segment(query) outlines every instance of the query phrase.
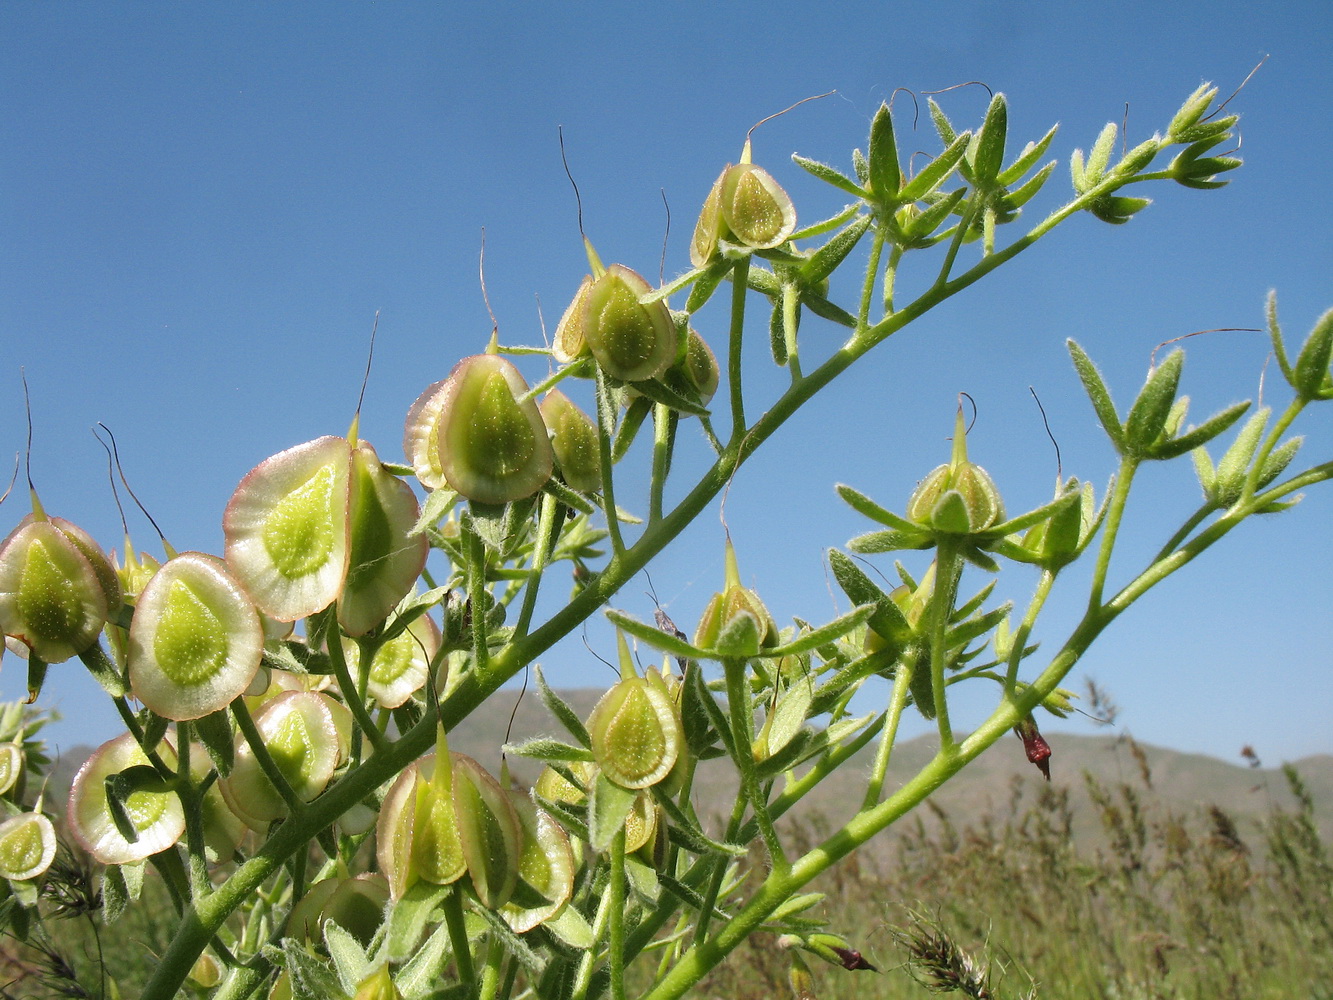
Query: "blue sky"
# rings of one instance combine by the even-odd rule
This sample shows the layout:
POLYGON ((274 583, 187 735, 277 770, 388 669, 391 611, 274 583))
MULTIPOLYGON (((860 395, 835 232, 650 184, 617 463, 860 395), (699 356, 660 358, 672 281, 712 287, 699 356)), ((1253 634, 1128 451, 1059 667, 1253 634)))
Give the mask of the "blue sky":
MULTIPOLYGON (((820 554, 868 528, 832 495, 840 480, 900 509, 916 480, 947 457, 955 393, 968 390, 981 408, 970 446, 1017 511, 1049 497, 1055 461, 1027 386, 1039 391, 1070 473, 1104 484, 1114 462, 1071 371, 1062 341, 1072 335, 1101 363, 1119 401, 1129 402, 1157 343, 1198 329, 1259 326, 1265 293, 1276 286, 1290 337, 1300 337, 1333 301, 1333 209, 1325 175, 1333 118, 1327 51, 1333 16, 1327 4, 1098 4, 1014 3, 555 5, 7 4, 0 18, 0 452, 23 447, 22 365, 34 395, 33 475, 46 505, 118 548, 121 532, 90 426, 100 419, 117 431, 129 477, 177 549, 220 550, 222 508, 243 473, 273 452, 349 425, 375 311, 381 336, 361 429, 386 458, 399 459, 403 412, 420 391, 484 344, 491 327, 477 284, 477 252, 485 226, 487 287, 504 343, 539 343, 538 302, 552 327, 586 270, 555 132, 562 125, 590 236, 604 257, 657 276, 664 221, 660 190, 673 210, 666 273, 680 272, 698 204, 753 122, 806 96, 836 90, 756 132, 755 155, 789 189, 805 222, 833 214, 842 200, 789 163, 793 151, 846 167, 878 104, 898 86, 922 92, 978 79, 1009 96, 1012 140, 1035 138, 1060 121, 1053 156, 1089 146, 1104 122, 1128 116, 1131 143, 1159 129, 1198 82, 1214 79, 1228 94, 1266 53, 1271 58, 1230 107, 1242 114, 1245 166, 1220 193, 1155 187, 1156 204, 1123 228, 1081 217, 890 342, 772 440, 739 477, 726 508, 744 574, 779 617, 829 618, 836 610, 820 554)), ((1114 692, 1126 727, 1142 740, 1231 758, 1248 742, 1268 761, 1333 751, 1329 558, 1332 498, 1317 494, 1206 557, 1121 620, 1078 668, 1114 692)), ((1185 382, 1198 414, 1255 394, 1268 343, 1256 334, 1232 333, 1191 340, 1185 382)), ((687 630, 722 577, 721 527, 711 514, 651 571, 658 595, 687 630)), ((1186 466, 1149 470, 1127 524, 1120 580, 1198 503, 1192 472, 1186 466)), ((115 734, 115 718, 74 663, 51 669, 47 696, 65 713, 60 742, 99 742, 115 734)), ((558 684, 603 685, 611 675, 575 642, 552 651, 544 665, 558 684)), ((974 87, 941 98, 960 126, 980 120, 986 93, 974 87)), ((1322 413, 1303 425, 1312 462, 1329 455, 1333 417, 1322 413)), ((1055 646, 1080 602, 1076 584, 1039 633, 1055 646)), ((1069 193, 1063 164, 1027 217, 1033 221, 1069 193)), ((22 691, 23 665, 6 656, 0 695, 22 691)), ((1021 601, 1035 578, 1009 570, 1000 589, 1021 601)), ((963 698, 958 726, 979 719, 989 692, 963 698)), ((618 604, 646 617, 645 585, 626 588, 618 604)), ((726 318, 715 308, 695 324, 717 343, 726 318)), ((705 446, 685 434, 681 468, 697 468, 705 446)), ((756 408, 780 383, 766 372, 752 381, 756 408)), ((810 323, 811 351, 838 338, 810 323)), ((6 526, 24 513, 17 496, 0 513, 6 526)), ((135 515, 134 538, 148 547, 152 531, 135 515)), ((924 118, 916 148, 932 147, 924 118)))

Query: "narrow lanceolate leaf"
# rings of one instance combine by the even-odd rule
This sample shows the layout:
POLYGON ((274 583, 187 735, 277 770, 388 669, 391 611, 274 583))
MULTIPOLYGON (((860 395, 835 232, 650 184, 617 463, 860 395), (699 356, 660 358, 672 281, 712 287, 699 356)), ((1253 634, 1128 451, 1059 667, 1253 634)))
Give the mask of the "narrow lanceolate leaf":
POLYGON ((1077 372, 1099 420, 1117 450, 1123 453, 1125 446, 1125 433, 1117 414, 1108 389, 1092 361, 1077 343, 1070 339, 1067 344, 1077 372))
POLYGON ((260 464, 242 480, 227 507, 223 521, 226 563, 262 612, 280 621, 293 621, 324 609, 339 595, 348 568, 348 512, 350 481, 350 447, 346 438, 326 436, 279 453, 260 464))
POLYGON ((1131 408, 1124 425, 1125 445, 1132 454, 1141 456, 1146 454, 1165 432, 1168 417, 1174 404, 1184 360, 1183 350, 1175 349, 1150 374, 1131 408))
POLYGON ((259 615, 241 586, 230 576, 221 560, 198 553, 184 553, 168 561, 146 584, 137 602, 129 638, 128 666, 131 689, 136 697, 159 716, 178 721, 196 719, 222 709, 247 688, 259 667, 263 649, 263 633, 259 615))
POLYGON ((901 184, 901 173, 891 113, 888 105, 882 103, 872 122, 869 144, 868 164, 869 172, 869 185, 871 192, 881 203, 890 204, 896 202, 901 184))
POLYGON ((428 540, 424 534, 411 534, 420 511, 414 494, 408 484, 386 471, 372 447, 362 440, 352 454, 350 520, 350 549, 346 579, 338 607, 339 624, 347 635, 360 636, 381 624, 408 593, 424 567, 429 550, 428 540))
POLYGON ((105 623, 109 608, 106 594, 95 568, 77 545, 51 520, 26 519, 0 546, 0 631, 29 647, 40 659, 48 663, 60 663, 80 653, 93 644, 105 623))

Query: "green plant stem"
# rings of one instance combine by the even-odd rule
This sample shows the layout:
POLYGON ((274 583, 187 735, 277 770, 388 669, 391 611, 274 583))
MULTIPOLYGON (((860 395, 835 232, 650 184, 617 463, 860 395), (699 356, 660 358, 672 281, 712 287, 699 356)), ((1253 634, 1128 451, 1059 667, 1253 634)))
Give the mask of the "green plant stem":
POLYGON ((444 898, 443 909, 460 981, 466 988, 468 993, 472 995, 475 985, 475 973, 465 923, 459 887, 455 886, 444 898))
MULTIPOLYGON (((707 859, 700 859, 701 871, 707 871, 709 879, 695 927, 694 940, 699 942, 705 939, 709 924, 715 911, 717 900, 729 861, 723 856, 714 856, 707 859)), ((745 807, 745 800, 743 796, 738 796, 728 823, 724 839, 731 843, 744 815, 745 807)))
POLYGON ((732 275, 732 300, 731 304, 729 346, 727 363, 732 425, 731 444, 736 445, 744 439, 747 433, 742 382, 742 351, 745 308, 748 291, 748 278, 750 259, 748 255, 736 261, 732 275))
POLYGON ((930 602, 931 628, 930 665, 933 700, 942 753, 951 752, 955 743, 949 718, 945 676, 949 619, 953 610, 962 568, 957 542, 942 537, 937 543, 935 590, 930 602))
POLYGON ((1008 659, 1005 683, 1005 691, 1010 698, 1016 693, 1018 672, 1023 658, 1023 652, 1036 620, 1048 598, 1056 578, 1056 573, 1048 569, 1043 569, 1034 596, 1026 610, 1022 621, 1012 637, 1012 648, 1008 659))
MULTIPOLYGON (((740 465, 810 399, 866 353, 921 316, 1030 247, 1053 228, 1113 188, 1105 181, 1054 211, 1022 237, 978 262, 958 277, 936 283, 914 301, 848 341, 798 383, 793 384, 756 421, 748 431, 721 450, 714 464, 675 507, 643 531, 632 548, 618 547, 602 570, 583 590, 535 631, 516 638, 493 657, 489 671, 467 671, 440 709, 446 727, 457 724, 517 672, 576 628, 616 593, 711 503, 740 465)), ((192 965, 220 924, 295 851, 306 847, 313 835, 429 749, 434 740, 434 719, 429 716, 384 751, 347 774, 299 813, 280 825, 252 858, 241 865, 211 896, 188 909, 140 1000, 173 1000, 192 965)), ((916 803, 907 804, 903 794, 941 776, 938 767, 877 806, 875 816, 889 816, 884 825, 916 803)), ((684 959, 654 991, 655 1000, 673 994, 674 984, 683 983, 682 992, 703 973, 696 963, 694 979, 684 959)), ((734 920, 726 940, 740 941, 750 931, 734 920)), ((609 478, 609 440, 603 427, 604 477, 609 478)), ((1034 705, 1044 696, 1036 685, 1026 693, 1034 705)), ((795 885, 805 884, 789 873, 782 881, 795 885)), ((711 942, 707 954, 721 956, 716 942, 711 942)), ((957 767, 969 759, 959 755, 957 767)))
POLYGON ((1191 533, 1210 515, 1220 508, 1210 503, 1205 503, 1192 514, 1161 548, 1151 561, 1158 562, 1167 557, 1178 548, 1191 533))
POLYGON ((612 1000, 625 1000, 624 967, 625 939, 625 923, 624 918, 626 886, 625 857, 625 832, 623 826, 615 835, 611 844, 609 894, 611 901, 609 920, 609 941, 608 962, 612 1000))
POLYGON ((560 505, 556 498, 548 493, 544 493, 541 498, 541 505, 537 533, 533 543, 533 555, 525 587, 523 600, 515 629, 516 634, 520 636, 526 634, 530 626, 541 580, 553 546, 560 505))
POLYGON ((798 286, 784 283, 782 301, 782 325, 784 341, 784 349, 787 356, 787 365, 792 382, 799 382, 803 377, 800 366, 798 333, 800 310, 800 296, 798 286))
POLYGON ((857 331, 864 330, 869 326, 871 305, 874 297, 874 289, 879 277, 879 264, 887 236, 887 225, 881 219, 875 227, 868 261, 863 279, 861 297, 857 317, 857 331))
MULTIPOLYGON (((366 707, 363 689, 351 677, 347 662, 341 634, 336 619, 336 614, 330 614, 326 640, 330 659, 339 688, 349 709, 357 723, 353 731, 352 760, 354 765, 359 765, 361 758, 361 737, 363 733, 370 741, 376 752, 380 752, 388 745, 388 741, 375 724, 366 707)), ((371 663, 366 650, 362 649, 358 665, 358 671, 363 679, 368 678, 371 663)))
POLYGON ((875 758, 867 784, 867 789, 862 808, 871 808, 881 800, 892 751, 896 741, 897 729, 909 695, 912 675, 916 666, 917 655, 914 649, 901 658, 895 670, 889 705, 885 715, 885 720, 875 758))
POLYGON ((467 591, 471 609, 470 622, 472 634, 473 671, 485 674, 489 665, 488 616, 487 593, 485 587, 485 574, 486 560, 484 543, 470 522, 463 525, 462 536, 467 564, 467 591))
POLYGON ((746 672, 746 661, 741 659, 728 659, 723 662, 734 751, 733 758, 740 775, 744 799, 749 802, 774 868, 786 870, 789 862, 772 822, 763 788, 758 778, 754 758, 753 708, 750 688, 746 672))
POLYGON ((1121 461, 1104 525, 1096 564, 1094 568, 1090 589, 1088 606, 1091 611, 1101 605, 1111 557, 1133 479, 1139 465, 1139 460, 1125 455, 1121 461))
POLYGON ((667 406, 656 402, 653 407, 654 435, 652 468, 650 484, 649 513, 649 523, 661 520, 662 515, 665 484, 670 468, 675 416, 667 406))
POLYGON ((259 732, 255 723, 243 698, 236 698, 231 704, 232 713, 256 760, 264 774, 287 806, 293 817, 299 815, 305 805, 296 795, 294 790, 270 754, 262 736, 259 732))
POLYGON ((595 376, 599 447, 602 484, 602 502, 615 558, 622 558, 626 550, 618 519, 614 495, 612 443, 615 432, 615 407, 610 394, 610 389, 602 369, 598 366, 595 376))
POLYGON ((479 984, 478 995, 479 1000, 496 1000, 500 979, 500 968, 504 954, 503 944, 495 934, 491 932, 488 936, 488 941, 486 961, 483 967, 479 984))
MULTIPOLYGON (((583 952, 576 974, 574 984, 569 995, 572 1000, 586 1000, 598 954, 597 948, 589 948, 583 952)), ((592 924, 593 940, 601 940, 608 927, 612 905, 611 893, 607 892, 601 896, 592 924)))
POLYGON ((888 263, 885 270, 883 289, 883 310, 886 315, 892 315, 894 308, 897 270, 902 258, 904 251, 901 245, 895 243, 891 250, 888 263))

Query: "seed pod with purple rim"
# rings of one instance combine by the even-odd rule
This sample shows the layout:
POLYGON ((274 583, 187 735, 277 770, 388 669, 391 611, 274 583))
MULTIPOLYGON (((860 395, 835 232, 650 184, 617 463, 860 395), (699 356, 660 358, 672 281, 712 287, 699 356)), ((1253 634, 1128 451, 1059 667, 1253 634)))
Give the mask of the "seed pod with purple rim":
POLYGON ((625 789, 644 789, 663 781, 673 769, 684 745, 684 735, 678 709, 659 680, 657 684, 637 675, 623 636, 618 633, 622 679, 601 697, 589 717, 587 727, 597 764, 608 779, 625 789))
POLYGON ((34 499, 34 509, 0 545, 0 632, 26 645, 37 657, 48 663, 60 663, 85 651, 96 641, 111 611, 118 608, 121 600, 119 582, 109 560, 91 536, 63 518, 47 517, 34 499))
POLYGON ((376 829, 377 857, 380 870, 388 878, 391 897, 398 900, 417 880, 445 886, 461 878, 467 869, 453 803, 453 770, 450 754, 446 751, 421 758, 401 773, 384 799, 376 829))
POLYGON ((57 839, 53 825, 47 817, 37 812, 25 812, 0 823, 0 878, 18 882, 34 879, 44 874, 54 860, 57 847, 57 839))
POLYGON ((553 471, 553 455, 548 434, 535 400, 521 399, 529 390, 521 374, 509 361, 491 353, 462 359, 445 380, 428 388, 409 411, 403 440, 407 457, 422 485, 431 490, 448 486, 467 498, 481 503, 501 504, 531 496, 545 484, 553 471))
POLYGON ((220 559, 198 553, 184 553, 169 560, 146 584, 138 598, 128 637, 128 673, 133 694, 156 714, 177 721, 196 719, 225 707, 248 687, 258 670, 263 650, 263 633, 258 612, 220 559))
MULTIPOLYGON (((149 764, 149 760, 130 733, 125 733, 100 746, 79 770, 71 787, 66 820, 74 837, 95 859, 104 864, 123 864, 136 862, 167 849, 177 842, 185 831, 185 815, 179 798, 175 791, 142 789, 130 793, 123 802, 123 812, 133 826, 137 836, 132 842, 117 828, 108 799, 106 778, 132 768, 149 764)), ((169 744, 163 743, 157 748, 167 764, 175 764, 175 754, 169 744)))

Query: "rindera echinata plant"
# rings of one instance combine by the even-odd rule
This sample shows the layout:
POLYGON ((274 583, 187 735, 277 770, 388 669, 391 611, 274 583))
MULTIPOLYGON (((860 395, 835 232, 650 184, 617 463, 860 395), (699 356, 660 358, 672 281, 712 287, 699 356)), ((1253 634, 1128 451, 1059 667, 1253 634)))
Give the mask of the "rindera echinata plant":
MULTIPOLYGON (((849 173, 800 157, 797 164, 850 199, 832 219, 802 224, 792 199, 746 145, 704 197, 685 272, 661 287, 594 252, 547 349, 488 346, 425 389, 406 413, 403 465, 351 432, 299 444, 256 465, 225 507, 223 556, 168 551, 163 564, 127 545, 115 567, 91 538, 38 503, 0 547, 0 629, 27 660, 32 692, 76 658, 91 668, 127 725, 79 771, 65 814, 68 833, 99 862, 106 917, 134 904, 149 865, 177 908, 176 932, 141 995, 164 1000, 188 989, 217 998, 670 998, 683 996, 751 934, 776 934, 790 956, 797 995, 815 991, 814 958, 833 964, 830 975, 865 975, 859 940, 813 917, 812 879, 898 820, 1010 730, 1039 767, 1050 754, 1033 713, 1070 708, 1060 683, 1096 636, 1144 594, 1256 514, 1279 512, 1333 472, 1333 462, 1292 471, 1300 444, 1290 427, 1307 406, 1332 397, 1333 311, 1289 348, 1270 304, 1272 346, 1291 397, 1281 412, 1239 404, 1191 425, 1178 350, 1154 364, 1129 407, 1118 407, 1092 360, 1071 341, 1075 370, 1120 461, 1108 488, 1065 478, 1047 504, 1015 513, 970 450, 960 416, 947 458, 908 495, 880 503, 845 485, 838 494, 869 522, 852 553, 904 553, 899 587, 882 586, 841 548, 827 558, 852 610, 828 623, 775 622, 727 543, 725 576, 698 623, 649 622, 607 604, 717 498, 748 458, 816 395, 916 318, 976 282, 1080 212, 1121 224, 1147 207, 1143 184, 1214 188, 1240 162, 1228 154, 1236 121, 1200 87, 1162 131, 1118 156, 1115 124, 1071 158, 1073 198, 1012 240, 1024 206, 1057 175, 1045 158, 1056 129, 1021 147, 1008 136, 1006 99, 996 94, 977 128, 961 131, 934 102, 935 154, 902 156, 890 108, 881 107, 849 173), (449 748, 449 732, 507 682, 531 668, 543 700, 565 731, 506 748, 545 765, 533 788, 517 787, 502 759, 476 760, 449 748), (1204 489, 1200 507, 1125 584, 1112 583, 1111 558, 1139 467, 1190 457, 1204 489), (620 677, 585 720, 545 684, 536 660, 555 643, 604 610, 616 626, 620 677), (779 825, 825 777, 869 747, 864 794, 813 851, 797 852, 779 825), (1033 627, 1063 569, 1084 556, 1093 562, 1086 613, 1065 640, 1037 662, 1033 627), (884 786, 901 720, 914 710, 938 726, 937 755, 894 792, 884 786), (775 397, 757 399, 745 376, 742 345, 763 319, 785 382, 775 397), (712 758, 734 769, 739 794, 720 824, 705 819, 694 795, 696 768, 712 758), (995 711, 965 738, 950 723, 951 696, 958 684, 993 686, 995 711), (1035 567, 1040 582, 1025 609, 991 601, 995 575, 1015 561, 1035 567), (573 570, 575 593, 552 614, 539 613, 538 589, 573 570), (620 461, 637 448, 652 468, 646 493, 631 492, 620 461), (887 679, 887 701, 860 717, 851 699, 874 677, 887 679), (920 296, 901 302, 896 279, 907 267, 927 276, 920 296), (696 482, 680 481, 686 448, 712 461, 696 482), (551 368, 534 386, 517 365, 534 352, 551 368), (848 302, 832 277, 863 266, 848 302)), ((17 935, 41 921, 56 835, 29 783, 6 784, 0 867, 9 892, 0 916, 17 935)), ((0 777, 24 771, 21 733, 0 747, 0 777)))

